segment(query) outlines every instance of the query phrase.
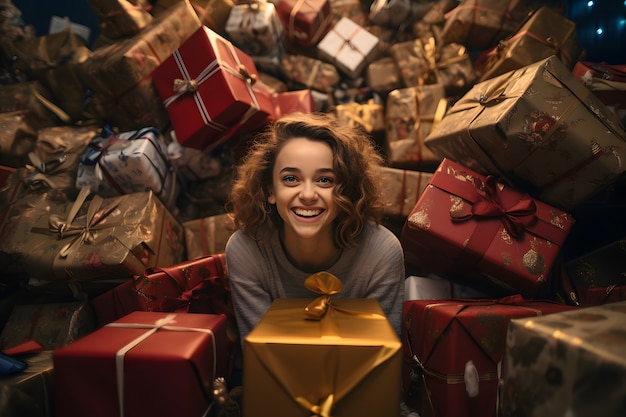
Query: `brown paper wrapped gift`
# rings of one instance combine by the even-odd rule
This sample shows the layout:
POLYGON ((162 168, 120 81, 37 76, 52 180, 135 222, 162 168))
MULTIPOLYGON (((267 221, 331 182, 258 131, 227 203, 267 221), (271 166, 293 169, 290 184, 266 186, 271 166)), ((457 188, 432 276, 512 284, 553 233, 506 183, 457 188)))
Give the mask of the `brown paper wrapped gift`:
POLYGON ((91 54, 90 58, 81 65, 81 75, 86 83, 94 92, 110 97, 120 97, 132 90, 144 81, 150 79, 150 73, 168 57, 201 26, 200 20, 188 0, 185 0, 174 7, 133 36, 98 49, 91 54))
POLYGON ((537 198, 557 207, 568 210, 615 181, 624 170, 624 160, 626 133, 619 120, 572 73, 556 55, 525 67, 477 84, 453 105, 425 140, 425 145, 438 155, 452 160, 483 174, 498 175, 537 198))
POLYGON ((336 87, 340 80, 340 76, 336 67, 332 64, 324 62, 318 59, 303 55, 295 54, 286 54, 282 60, 282 70, 288 80, 295 84, 313 89, 322 92, 330 92, 336 87))
POLYGON ((328 294, 316 299, 276 299, 264 317, 246 338, 244 344, 244 375, 243 416, 299 416, 324 415, 338 417, 351 416, 399 416, 400 396, 401 344, 376 300, 344 298, 331 300, 328 294), (305 306, 311 318, 305 318, 305 306))
POLYGON ((381 93, 387 93, 393 90, 404 86, 400 71, 397 65, 392 57, 387 56, 376 60, 366 67, 366 75, 367 85, 375 91, 381 93))
POLYGON ((25 361, 28 367, 20 373, 0 379, 0 417, 28 416, 33 417, 54 417, 54 401, 53 360, 51 350, 45 350, 40 352, 29 354, 25 356, 20 355, 19 359, 25 361))
POLYGON ((442 37, 445 43, 458 43, 464 45, 471 51, 483 50, 495 46, 500 41, 515 31, 524 20, 528 13, 532 12, 536 6, 535 1, 519 0, 464 0, 445 15, 446 19, 442 32, 442 37))
POLYGON ((548 7, 544 6, 535 11, 511 36, 499 43, 497 47, 488 53, 488 57, 482 70, 479 81, 483 81, 505 73, 531 64, 554 55, 558 56, 567 68, 571 70, 582 55, 583 51, 577 40, 575 23, 548 7))
POLYGON ((19 262, 29 278, 28 284, 32 289, 69 290, 74 294, 101 292, 129 279, 150 267, 170 265, 182 261, 184 254, 184 238, 182 226, 151 191, 131 194, 105 199, 95 195, 88 201, 89 191, 84 187, 74 202, 41 207, 40 203, 29 208, 20 207, 19 212, 12 212, 3 231, 0 251, 19 262))
POLYGON ((70 302, 54 302, 31 304, 22 304, 14 306, 8 319, 0 335, 0 347, 4 349, 11 348, 32 340, 38 343, 46 350, 52 350, 72 343, 81 337, 96 329, 96 316, 91 306, 86 301, 72 301, 70 302))
POLYGON ((396 43, 389 48, 389 53, 399 67, 402 79, 405 87, 409 87, 418 86, 426 84, 434 84, 438 82, 438 76, 436 66, 436 47, 434 37, 427 40, 417 39, 396 43))
POLYGON ((503 360, 499 401, 499 416, 548 416, 567 415, 575 410, 576 417, 623 416, 626 410, 624 402, 626 395, 626 333, 623 326, 626 321, 626 301, 560 312, 541 317, 512 319, 508 326, 505 355, 503 360))
MULTIPOLYGON (((203 24, 223 36, 226 36, 225 25, 231 10, 235 3, 231 0, 192 0, 190 3, 203 24)), ((178 3, 185 0, 154 0, 153 15, 158 16, 164 13, 169 13, 168 9, 178 3)))
POLYGON ((436 121, 442 117, 446 107, 444 89, 442 84, 430 84, 393 90, 388 94, 385 118, 386 122, 386 138, 389 145, 391 156, 391 165, 395 167, 405 167, 414 168, 428 165, 433 171, 442 159, 425 146, 424 142, 436 121))
POLYGON ((197 219, 190 220, 183 223, 187 253, 187 258, 192 259, 224 252, 228 240, 235 230, 232 218, 229 213, 224 213, 197 219))
POLYGON ((48 88, 53 97, 54 105, 61 109, 65 114, 57 111, 57 115, 65 122, 81 119, 82 115, 85 92, 85 86, 79 75, 79 66, 88 59, 92 52, 83 38, 69 31, 56 33, 21 41, 15 43, 15 68, 27 74, 32 80, 36 80, 48 88))
POLYGON ((112 39, 117 39, 134 35, 153 21, 153 16, 150 12, 151 8, 151 3, 147 0, 88 0, 88 3, 98 16, 100 20, 100 31, 106 36, 112 39))
POLYGON ((384 216, 400 217, 404 219, 408 216, 432 177, 432 173, 410 170, 382 167, 381 179, 385 193, 385 199, 387 204, 384 208, 384 216))

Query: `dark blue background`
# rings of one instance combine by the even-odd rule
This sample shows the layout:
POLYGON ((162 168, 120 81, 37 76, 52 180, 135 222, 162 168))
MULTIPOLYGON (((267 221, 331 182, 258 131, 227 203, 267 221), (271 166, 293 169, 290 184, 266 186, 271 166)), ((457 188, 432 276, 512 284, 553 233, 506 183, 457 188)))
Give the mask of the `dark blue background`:
MULTIPOLYGON (((614 64, 626 64, 626 0, 594 0, 592 8, 588 6, 588 0, 546 0, 546 4, 564 3, 565 9, 565 15, 575 23, 579 42, 587 51, 587 60, 594 61, 604 61, 614 64), (596 28, 602 28, 605 32, 600 36, 596 32, 596 28)), ((90 27, 92 32, 89 41, 93 42, 98 33, 98 19, 86 0, 66 0, 62 2, 57 0, 13 0, 14 4, 22 11, 22 17, 25 23, 33 25, 36 29, 38 35, 45 35, 48 31, 51 16, 69 17, 71 21, 90 27)))

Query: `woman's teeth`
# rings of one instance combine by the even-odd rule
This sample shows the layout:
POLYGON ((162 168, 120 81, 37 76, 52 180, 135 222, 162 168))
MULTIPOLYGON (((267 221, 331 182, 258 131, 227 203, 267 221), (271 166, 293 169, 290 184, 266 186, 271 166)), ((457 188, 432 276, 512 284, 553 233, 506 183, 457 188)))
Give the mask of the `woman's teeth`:
POLYGON ((321 212, 321 210, 311 210, 295 209, 294 211, 298 216, 307 217, 313 217, 319 215, 321 212))

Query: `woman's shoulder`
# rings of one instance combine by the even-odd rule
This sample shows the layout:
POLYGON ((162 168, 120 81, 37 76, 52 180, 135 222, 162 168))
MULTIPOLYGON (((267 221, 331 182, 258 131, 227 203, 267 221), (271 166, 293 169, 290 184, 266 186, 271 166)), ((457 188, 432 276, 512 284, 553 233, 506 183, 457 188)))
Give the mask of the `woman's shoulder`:
POLYGON ((230 236, 226 244, 226 252, 243 251, 258 250, 263 247, 271 244, 271 238, 268 240, 258 240, 254 239, 246 233, 242 229, 238 229, 230 236))
POLYGON ((382 246, 402 250, 401 244, 397 236, 390 230, 383 225, 370 222, 365 227, 362 234, 362 244, 367 244, 370 246, 374 246, 378 247, 382 246))

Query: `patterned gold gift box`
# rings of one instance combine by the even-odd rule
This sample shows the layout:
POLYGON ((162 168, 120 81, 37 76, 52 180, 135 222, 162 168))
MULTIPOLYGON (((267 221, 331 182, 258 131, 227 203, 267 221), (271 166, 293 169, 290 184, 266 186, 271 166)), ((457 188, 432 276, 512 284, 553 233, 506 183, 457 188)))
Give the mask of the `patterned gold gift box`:
POLYGON ((437 155, 448 158, 480 173, 497 175, 549 204, 568 210, 587 199, 616 180, 624 170, 624 159, 626 132, 614 114, 577 79, 558 57, 552 56, 533 64, 476 84, 448 110, 441 122, 436 125, 425 140, 425 145, 437 155))
POLYGON ((516 416, 549 416, 574 414, 579 417, 612 416, 623 416, 625 411, 626 383, 626 360, 624 356, 626 345, 626 333, 623 326, 626 321, 626 300, 604 305, 577 309, 552 314, 541 317, 513 319, 509 324, 502 368, 498 415, 503 417, 516 416))
POLYGON ((76 296, 101 292, 142 273, 146 268, 170 265, 184 260, 184 238, 182 225, 165 207, 151 191, 130 194, 104 199, 97 195, 90 197, 88 188, 82 188, 75 201, 57 203, 53 201, 19 204, 14 205, 5 224, 0 251, 20 264, 29 280, 24 284, 34 290, 46 290, 52 292, 70 293, 76 296))
POLYGON ((153 21, 153 16, 150 12, 152 7, 148 0, 88 0, 88 3, 100 19, 100 31, 109 38, 113 39, 117 39, 134 35, 153 21))
POLYGON ((228 240, 235 230, 233 222, 230 214, 224 213, 197 219, 189 220, 183 223, 187 253, 187 258, 192 259, 224 252, 228 240))

